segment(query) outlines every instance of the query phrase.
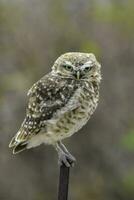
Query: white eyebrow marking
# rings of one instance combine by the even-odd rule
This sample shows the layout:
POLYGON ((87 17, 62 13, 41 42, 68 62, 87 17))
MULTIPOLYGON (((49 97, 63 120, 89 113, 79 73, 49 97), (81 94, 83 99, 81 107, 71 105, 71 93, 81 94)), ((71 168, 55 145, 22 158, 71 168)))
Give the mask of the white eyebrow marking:
POLYGON ((84 65, 84 66, 87 65, 92 65, 93 63, 93 61, 89 60, 91 61, 87 61, 84 65))
POLYGON ((65 59, 65 64, 69 65, 73 65, 72 64, 70 61, 66 61, 65 59))
POLYGON ((87 61, 87 62, 83 64, 82 69, 85 69, 83 68, 93 66, 94 62, 90 60, 91 61, 87 61))
POLYGON ((65 59, 65 64, 72 66, 74 68, 75 68, 75 64, 74 66, 70 61, 66 61, 65 59))

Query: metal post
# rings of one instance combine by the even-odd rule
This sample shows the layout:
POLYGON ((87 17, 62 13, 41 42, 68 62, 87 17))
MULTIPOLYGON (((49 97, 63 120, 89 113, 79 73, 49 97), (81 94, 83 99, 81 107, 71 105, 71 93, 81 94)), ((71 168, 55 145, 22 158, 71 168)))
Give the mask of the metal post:
POLYGON ((58 196, 58 200, 68 200, 68 193, 69 181, 69 177, 70 167, 66 167, 65 165, 61 165, 60 169, 59 184, 58 196))

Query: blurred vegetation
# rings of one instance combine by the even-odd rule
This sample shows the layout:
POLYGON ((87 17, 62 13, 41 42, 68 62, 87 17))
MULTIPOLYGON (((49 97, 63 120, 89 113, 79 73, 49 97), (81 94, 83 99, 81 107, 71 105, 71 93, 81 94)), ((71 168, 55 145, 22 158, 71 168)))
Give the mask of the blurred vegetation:
POLYGON ((97 20, 103 21, 107 23, 115 24, 119 29, 121 32, 122 30, 124 35, 125 33, 127 37, 128 35, 133 37, 134 26, 132 18, 133 20, 134 18, 134 2, 132 0, 128 0, 128 1, 123 3, 123 1, 118 1, 112 4, 111 6, 107 7, 98 7, 96 10, 95 16, 97 20))
POLYGON ((134 69, 133 65, 134 61, 134 0, 55 0, 28 0, 1 0, 0 3, 0 107, 0 134, 1 138, 0 143, 0 199, 5 200, 31 200, 56 199, 58 176, 58 170, 56 153, 51 147, 43 146, 33 149, 16 156, 13 156, 8 148, 8 144, 11 138, 17 131, 24 117, 27 99, 26 94, 31 85, 49 71, 54 61, 60 54, 71 51, 94 52, 102 66, 102 72, 103 76, 99 106, 96 112, 87 125, 77 134, 65 141, 68 147, 77 159, 77 163, 71 174, 70 191, 71 199, 83 200, 134 200, 134 132, 133 128, 134 118, 134 108, 133 104, 134 100, 133 88, 134 82, 134 69))
POLYGON ((131 151, 134 151, 134 130, 130 131, 132 132, 128 132, 128 134, 123 137, 121 143, 123 147, 131 151))

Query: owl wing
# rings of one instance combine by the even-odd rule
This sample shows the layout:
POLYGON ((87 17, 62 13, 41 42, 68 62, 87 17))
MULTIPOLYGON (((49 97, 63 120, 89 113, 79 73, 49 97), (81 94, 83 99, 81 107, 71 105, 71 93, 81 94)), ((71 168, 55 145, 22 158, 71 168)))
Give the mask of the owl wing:
POLYGON ((52 76, 51 73, 44 77, 39 81, 33 85, 33 87, 29 90, 28 94, 29 98, 28 106, 25 119, 21 126, 21 127, 17 134, 16 133, 15 141, 20 142, 28 141, 31 137, 32 136, 37 134, 42 130, 40 129, 45 129, 46 123, 49 120, 53 119, 53 118, 57 112, 62 109, 63 111, 63 113, 75 109, 79 106, 78 102, 75 102, 69 103, 69 101, 73 95, 76 90, 77 89, 76 84, 73 83, 74 80, 62 78, 57 76, 52 76), (68 104, 67 108, 65 105, 68 103, 68 104))

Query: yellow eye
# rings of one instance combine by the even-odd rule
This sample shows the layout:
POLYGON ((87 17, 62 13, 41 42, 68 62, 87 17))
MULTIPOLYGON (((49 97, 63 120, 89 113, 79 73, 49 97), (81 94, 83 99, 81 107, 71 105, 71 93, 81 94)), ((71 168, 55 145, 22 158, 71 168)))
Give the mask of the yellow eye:
POLYGON ((88 66, 84 68, 84 71, 87 72, 91 70, 92 68, 92 66, 88 66))
POLYGON ((73 69, 74 68, 70 65, 64 64, 65 65, 61 65, 68 71, 72 71, 73 69))

